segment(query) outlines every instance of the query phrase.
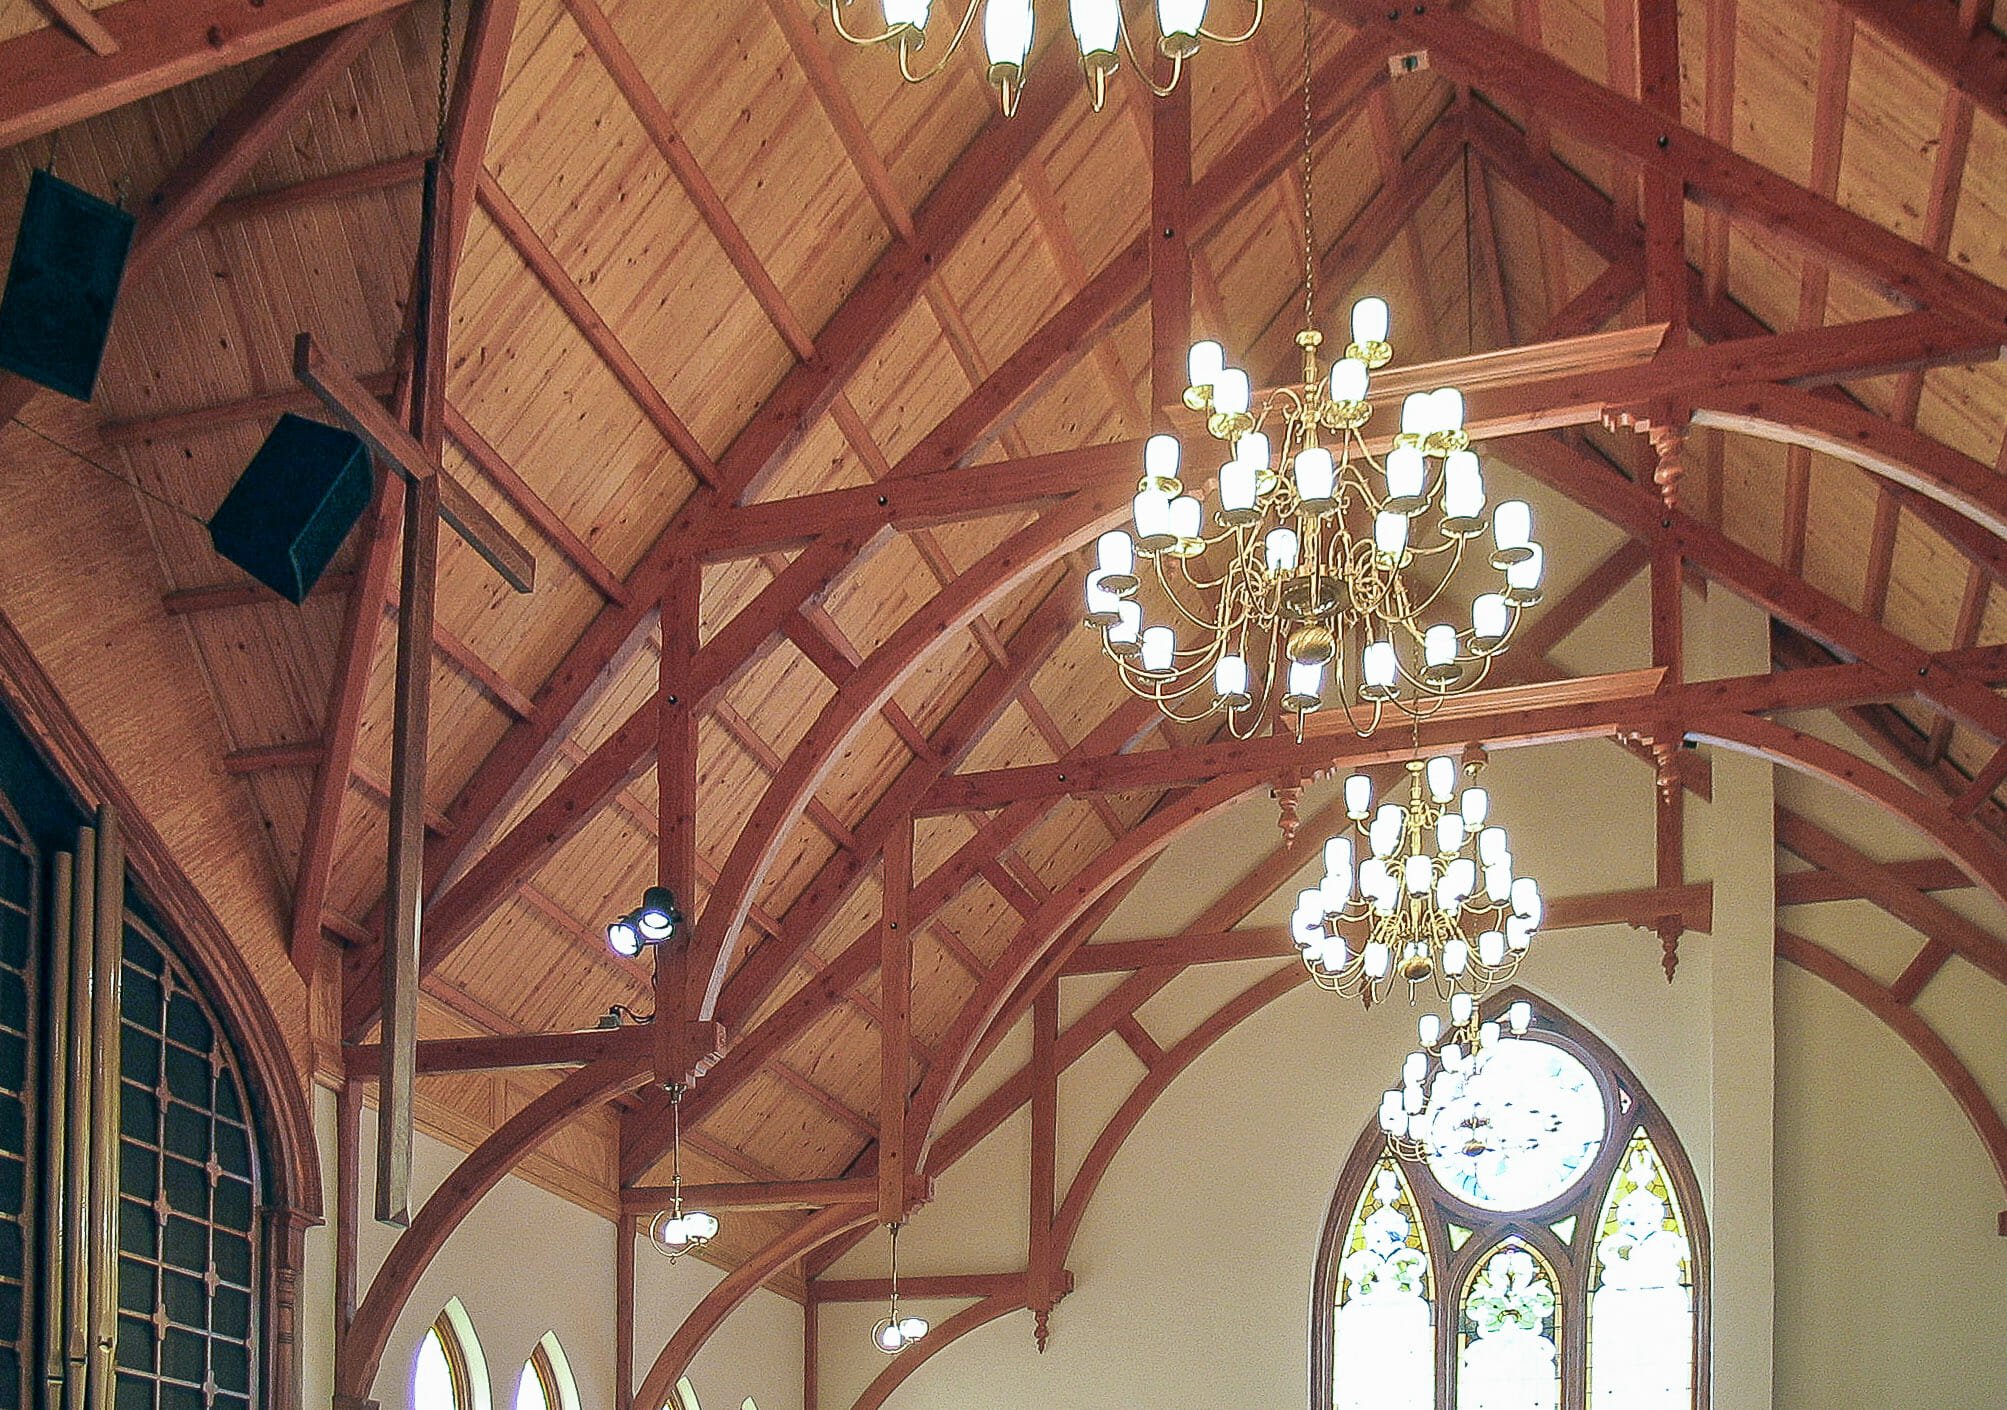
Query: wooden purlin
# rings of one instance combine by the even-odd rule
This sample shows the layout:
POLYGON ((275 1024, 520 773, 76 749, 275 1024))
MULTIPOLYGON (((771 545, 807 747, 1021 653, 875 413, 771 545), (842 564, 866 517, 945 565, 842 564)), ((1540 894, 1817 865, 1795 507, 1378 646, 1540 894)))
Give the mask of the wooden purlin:
POLYGON ((239 0, 127 0, 92 12, 118 48, 104 57, 81 51, 69 35, 57 27, 35 30, 0 45, 0 149, 279 49, 402 7, 408 0, 267 0, 260 6, 246 6, 239 0))
POLYGON ((473 773, 449 811, 461 828, 453 846, 427 861, 429 886, 460 870, 473 849, 485 844, 492 821, 506 812, 596 696, 610 664, 633 640, 662 591, 662 581, 677 545, 703 541, 701 529, 716 508, 744 497, 783 462, 846 383, 920 296, 926 283, 982 215, 997 186, 1032 150, 1063 108, 1056 86, 1039 86, 1026 95, 1026 105, 1012 122, 992 121, 960 155, 916 216, 916 238, 890 245, 815 338, 825 353, 791 368, 765 403, 717 460, 721 491, 700 491, 676 514, 624 580, 630 602, 603 609, 536 693, 537 717, 512 729, 473 773))
POLYGON ((1400 43, 1428 49, 1432 64, 1460 81, 1535 109, 1584 143, 1680 179, 1696 202, 1715 204, 1820 259, 1842 267, 1911 306, 1933 307, 1998 328, 2007 326, 2007 292, 1868 219, 1820 197, 1755 162, 1579 74, 1552 57, 1443 6, 1426 6, 1387 16, 1373 0, 1315 0, 1345 18, 1389 22, 1400 43))
MULTIPOLYGON (((703 541, 702 522, 756 486, 835 396, 843 381, 918 294, 936 264, 977 219, 1000 178, 1024 158, 1064 100, 1039 85, 1010 123, 993 122, 962 156, 916 217, 918 241, 892 246, 817 338, 818 346, 842 348, 843 355, 800 363, 719 462, 724 487, 715 497, 699 492, 678 514, 626 582, 634 603, 658 597, 666 544, 703 541)), ((631 638, 638 619, 633 605, 604 610, 535 697, 536 716, 513 730, 479 768, 449 812, 458 825, 453 846, 428 857, 428 886, 457 871, 472 847, 485 840, 486 821, 505 808, 584 707, 610 658, 631 638)), ((895 473, 958 459, 969 450, 957 437, 980 441, 1000 429, 1006 406, 1035 390, 1047 369, 1036 356, 1009 360, 942 426, 930 445, 909 454, 895 473)), ((1222 221, 1274 157, 1262 144, 1292 112, 1272 114, 1194 189, 1195 231, 1222 221)), ((1328 64, 1323 113, 1343 112, 1356 94, 1381 80, 1384 40, 1364 33, 1328 64)), ((1102 326, 1119 311, 1112 294, 1122 292, 1121 308, 1142 295, 1140 259, 1129 288, 1098 283, 1056 315, 1049 329, 1072 328, 1068 339, 1049 338, 1061 350, 1086 327, 1102 326)), ((623 727, 604 748, 644 748, 642 731, 623 727)), ((348 988, 367 984, 367 961, 349 968, 348 988)), ((609 761, 598 777, 627 777, 609 761)), ((359 1026, 350 1003, 350 1031, 359 1026)))

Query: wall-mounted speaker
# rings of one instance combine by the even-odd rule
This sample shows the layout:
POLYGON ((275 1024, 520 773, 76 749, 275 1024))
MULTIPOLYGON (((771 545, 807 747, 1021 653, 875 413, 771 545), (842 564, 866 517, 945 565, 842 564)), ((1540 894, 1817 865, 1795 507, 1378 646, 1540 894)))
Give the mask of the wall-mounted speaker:
POLYGON ((350 432, 290 414, 284 414, 208 524, 216 551, 295 604, 302 603, 371 499, 372 483, 369 452, 362 442, 350 432))
POLYGON ((135 216, 39 169, 33 171, 0 307, 0 367, 78 400, 90 400, 109 332, 135 224, 135 216))

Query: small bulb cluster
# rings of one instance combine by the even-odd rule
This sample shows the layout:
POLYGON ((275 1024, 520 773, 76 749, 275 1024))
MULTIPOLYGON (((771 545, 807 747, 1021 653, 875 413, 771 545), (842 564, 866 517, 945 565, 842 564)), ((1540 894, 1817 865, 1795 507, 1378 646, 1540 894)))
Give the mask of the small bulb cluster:
POLYGON ((1398 980, 1413 989, 1432 979, 1438 995, 1469 1000, 1511 976, 1539 927, 1545 910, 1538 886, 1531 877, 1515 876, 1507 831, 1489 819, 1489 793, 1479 786, 1459 787, 1458 763, 1447 755, 1409 762, 1409 801, 1374 804, 1372 780, 1364 773, 1348 776, 1343 789, 1349 829, 1326 840, 1324 874, 1317 886, 1300 891, 1291 919, 1291 935, 1315 983, 1333 991, 1376 1001, 1398 980))
POLYGON ((681 1211, 679 1199, 677 1206, 658 1215, 650 1225, 650 1236, 660 1250, 673 1259, 702 1247, 718 1234, 721 1222, 714 1216, 701 1210, 681 1211))
POLYGON ((887 1316, 879 1320, 872 1328, 872 1342, 882 1353, 895 1354, 925 1337, 931 1327, 926 1318, 900 1312, 898 1286, 898 1236, 902 1224, 894 1222, 887 1225, 890 1244, 889 1310, 887 1316))
POLYGON ((1475 687, 1509 641, 1522 611, 1540 600, 1544 560, 1525 501, 1487 502, 1482 467, 1464 426, 1464 396, 1453 386, 1409 394, 1385 461, 1375 460, 1360 432, 1374 412, 1368 398, 1373 370, 1391 358, 1386 302, 1370 297, 1354 305, 1348 353, 1320 375, 1315 330, 1297 335, 1305 357, 1303 383, 1264 394, 1259 408, 1246 370, 1227 365, 1221 344, 1202 340, 1189 350, 1187 404, 1231 453, 1217 474, 1217 506, 1211 513, 1183 480, 1184 445, 1176 435, 1157 434, 1145 442, 1143 473, 1131 504, 1133 528, 1102 533, 1085 584, 1085 612, 1133 692, 1156 699, 1176 719, 1224 711, 1235 734, 1245 738, 1271 705, 1303 715, 1324 707, 1331 696, 1377 721, 1383 706, 1425 715, 1448 693, 1475 687), (1465 559, 1483 555, 1503 582, 1471 596, 1468 626, 1439 618, 1446 585, 1465 559), (1200 639, 1181 643, 1177 626, 1148 623, 1138 589, 1152 575, 1170 602, 1169 618, 1200 639), (1488 554, 1476 543, 1490 529, 1488 554))
POLYGON ((640 905, 633 911, 609 923, 605 929, 608 946, 615 954, 625 958, 637 957, 645 947, 662 944, 672 936, 684 919, 669 888, 657 885, 646 888, 640 905))
MULTIPOLYGON (((851 0, 826 0, 840 35, 859 45, 896 44, 903 77, 917 83, 939 74, 957 50, 980 4, 984 7, 982 31, 990 81, 996 87, 1005 115, 1015 113, 1035 32, 1034 0, 971 0, 940 61, 930 70, 915 72, 911 55, 924 46, 933 0, 882 0, 883 32, 873 36, 856 36, 845 25, 842 10, 851 0)), ((1256 4, 1252 23, 1242 35, 1219 34, 1203 27, 1209 0, 1156 0, 1159 33, 1156 48, 1175 65, 1169 84, 1158 88, 1134 54, 1120 0, 1069 0, 1070 24, 1094 111, 1105 104, 1107 78, 1121 66, 1118 48, 1127 50, 1143 78, 1161 97, 1178 84, 1184 62, 1198 51, 1204 38, 1231 45, 1246 42, 1260 24, 1261 6, 1256 4)))
POLYGON ((1450 997, 1448 1026, 1437 1013, 1424 1014, 1418 1022, 1419 1047, 1404 1058, 1401 1086, 1384 1091, 1378 1113, 1378 1125, 1399 1153, 1417 1158, 1426 1154, 1433 1116, 1505 1036, 1524 1037, 1534 1015, 1529 1001, 1516 1000, 1507 1007, 1503 1024, 1496 1020, 1477 1021, 1476 1001, 1469 993, 1455 993, 1450 997))

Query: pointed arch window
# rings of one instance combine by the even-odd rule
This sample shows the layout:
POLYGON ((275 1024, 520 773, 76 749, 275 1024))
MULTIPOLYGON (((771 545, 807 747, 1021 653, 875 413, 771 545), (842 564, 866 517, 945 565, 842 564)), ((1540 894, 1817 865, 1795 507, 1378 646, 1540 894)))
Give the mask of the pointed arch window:
POLYGON ((471 1322, 459 1298, 451 1298, 421 1339, 412 1365, 410 1410, 489 1410, 487 1368, 471 1322))
POLYGON ((577 1393, 567 1359, 554 1333, 547 1332, 534 1348, 520 1375, 515 1400, 515 1410, 579 1410, 577 1393))
POLYGON ((1393 1156, 1371 1120, 1340 1180, 1319 1253, 1314 1325, 1312 1410, 1706 1410, 1706 1232, 1697 1183, 1668 1121, 1620 1059, 1591 1035, 1547 1010, 1523 1040, 1506 1040, 1491 1085, 1466 1092, 1468 1108, 1440 1126, 1458 1136, 1417 1161, 1393 1156))

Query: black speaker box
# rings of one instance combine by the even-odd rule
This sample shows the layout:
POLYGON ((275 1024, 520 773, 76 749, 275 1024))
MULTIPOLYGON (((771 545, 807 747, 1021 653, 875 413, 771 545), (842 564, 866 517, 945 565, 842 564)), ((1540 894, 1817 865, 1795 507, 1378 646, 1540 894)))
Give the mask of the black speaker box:
POLYGON ((350 432, 287 413, 281 418, 208 524, 216 551, 295 604, 302 603, 369 502, 372 489, 370 458, 365 445, 350 432))
POLYGON ((39 169, 33 171, 0 307, 0 367, 78 400, 89 401, 108 336, 135 223, 135 216, 39 169))

